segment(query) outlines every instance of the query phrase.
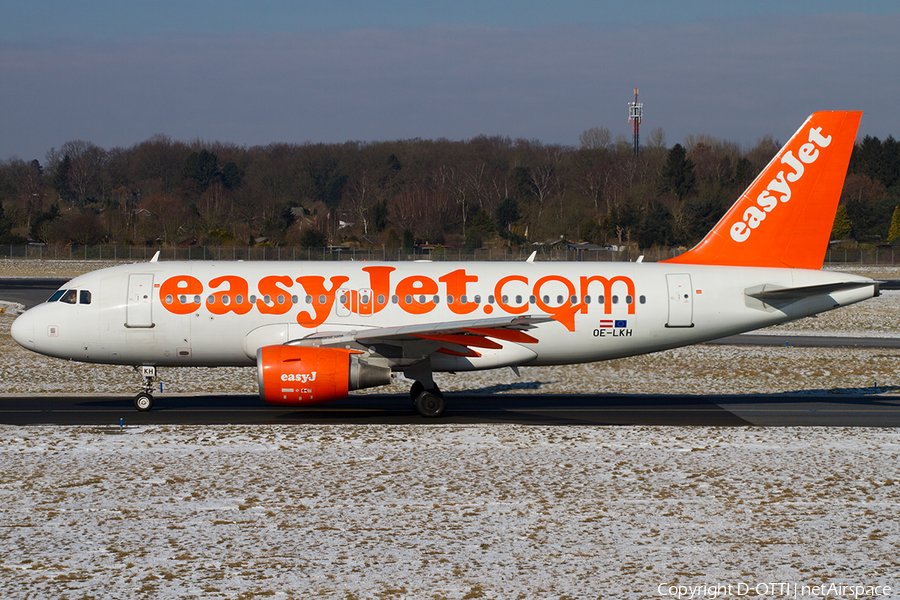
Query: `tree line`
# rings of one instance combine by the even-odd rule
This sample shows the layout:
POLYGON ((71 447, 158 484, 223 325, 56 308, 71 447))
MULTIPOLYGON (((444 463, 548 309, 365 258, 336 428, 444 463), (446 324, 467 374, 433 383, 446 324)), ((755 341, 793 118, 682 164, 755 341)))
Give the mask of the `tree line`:
MULTIPOLYGON (((219 142, 180 142, 160 134, 129 148, 106 149, 77 139, 50 150, 42 161, 14 158, 0 162, 0 243, 183 245, 276 245, 318 247, 340 245, 395 248, 426 244, 468 248, 518 246, 561 239, 651 248, 694 245, 721 217, 725 211, 781 147, 768 135, 749 147, 707 136, 692 136, 668 148, 661 128, 651 132, 637 157, 624 135, 613 140, 609 130, 597 126, 582 133, 579 147, 547 144, 532 140, 482 136, 463 141, 413 139, 383 142, 309 143, 245 147, 219 142)), ((832 237, 867 244, 894 242, 900 232, 900 156, 900 144, 889 136, 884 141, 868 136, 855 146, 832 237)))

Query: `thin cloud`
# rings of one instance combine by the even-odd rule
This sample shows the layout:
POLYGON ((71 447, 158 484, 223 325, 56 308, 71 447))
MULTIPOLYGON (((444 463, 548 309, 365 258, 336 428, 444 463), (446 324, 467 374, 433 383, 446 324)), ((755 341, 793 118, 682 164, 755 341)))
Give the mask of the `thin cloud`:
POLYGON ((670 144, 698 132, 750 144, 766 133, 786 139, 805 115, 821 109, 863 109, 863 132, 882 137, 900 132, 900 122, 892 107, 900 85, 894 58, 900 54, 900 16, 827 15, 823 16, 707 20, 701 24, 647 27, 631 30, 556 25, 525 30, 453 26, 408 30, 362 30, 316 33, 213 34, 88 43, 6 43, 0 47, 0 97, 5 113, 0 123, 0 156, 37 157, 71 139, 86 139, 105 147, 128 146, 163 132, 177 139, 215 139, 246 145, 286 142, 400 139, 413 137, 462 139, 484 134, 538 139, 550 143, 575 144, 581 131, 601 124, 616 133, 628 134, 626 106, 636 85, 645 104, 645 130, 663 127, 670 144))

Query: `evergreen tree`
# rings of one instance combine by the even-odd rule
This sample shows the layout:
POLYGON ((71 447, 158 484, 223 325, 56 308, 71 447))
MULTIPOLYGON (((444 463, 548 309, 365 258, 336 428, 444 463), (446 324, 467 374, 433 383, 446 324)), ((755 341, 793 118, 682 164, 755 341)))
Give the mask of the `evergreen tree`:
POLYGON ((8 235, 11 229, 11 225, 5 217, 3 205, 3 201, 0 201, 0 239, 8 235))
POLYGON ((695 181, 694 166, 693 162, 687 158, 685 149, 679 144, 675 144, 668 154, 666 163, 662 172, 659 187, 660 194, 670 193, 675 195, 679 200, 683 200, 692 189, 695 181))
POLYGON ((45 237, 46 230, 44 225, 60 218, 60 210, 57 204, 52 204, 47 212, 37 215, 32 225, 30 233, 32 239, 41 242, 51 241, 45 237))
POLYGON ((639 232, 638 237, 638 242, 642 248, 650 248, 654 246, 667 246, 672 244, 672 215, 668 208, 660 202, 654 201, 648 206, 646 215, 639 232))
POLYGON ((396 250, 401 246, 401 241, 394 228, 390 228, 385 235, 384 246, 386 250, 396 250))
POLYGON ((745 157, 741 157, 737 162, 734 173, 734 183, 738 186, 746 186, 753 179, 752 166, 749 160, 745 157))
POLYGON ((521 218, 521 212, 517 201, 513 198, 507 197, 498 204, 495 210, 495 218, 499 229, 502 231, 508 230, 510 226, 521 218))
POLYGON ((879 138, 866 135, 860 144, 854 146, 849 167, 850 173, 857 173, 865 175, 874 180, 880 181, 886 188, 890 188, 900 181, 900 143, 889 135, 882 143, 879 138))
POLYGON ((388 221, 387 219, 389 211, 386 199, 383 199, 374 203, 368 210, 370 220, 372 224, 372 231, 378 233, 382 231, 387 227, 388 221))
POLYGON ((851 224, 847 210, 845 206, 842 204, 838 206, 832 231, 831 235, 831 239, 836 240, 846 239, 851 235, 851 224))
POLYGON ((414 248, 414 235, 410 229, 404 229, 402 236, 402 246, 404 251, 408 253, 412 252, 414 248))
POLYGON ((489 238, 495 231, 494 225, 489 215, 482 209, 475 214, 470 221, 470 225, 466 232, 466 248, 471 249, 482 248, 485 239, 489 238))
POLYGON ((313 228, 308 228, 303 231, 300 242, 303 247, 312 248, 322 248, 327 246, 327 237, 324 232, 318 230, 313 228))
POLYGON ((200 193, 204 192, 213 182, 217 176, 218 172, 218 160, 215 154, 204 149, 199 152, 195 152, 189 155, 182 166, 181 177, 182 181, 189 179, 195 182, 200 193))
POLYGON ((0 244, 22 244, 27 242, 27 240, 19 236, 12 235, 11 231, 13 224, 11 219, 5 216, 2 199, 0 201, 0 244))
POLYGON ((230 161, 221 166, 220 174, 222 181, 226 188, 231 189, 239 188, 243 180, 244 173, 235 163, 230 161))
POLYGON ((891 223, 887 239, 888 239, 888 243, 892 244, 896 242, 900 242, 900 204, 895 209, 892 216, 891 223))
POLYGON ((73 196, 69 180, 69 175, 72 164, 71 157, 66 153, 63 159, 59 164, 53 177, 52 184, 54 188, 57 192, 60 198, 70 200, 73 196))

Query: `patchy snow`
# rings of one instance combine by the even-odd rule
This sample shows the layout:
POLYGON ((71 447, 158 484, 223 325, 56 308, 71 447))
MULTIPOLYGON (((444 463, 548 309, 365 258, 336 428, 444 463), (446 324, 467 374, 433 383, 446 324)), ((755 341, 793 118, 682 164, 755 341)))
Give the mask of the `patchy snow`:
POLYGON ((13 316, 17 316, 21 314, 25 311, 25 306, 20 303, 6 301, 0 300, 0 313, 5 313, 13 316))
POLYGON ((779 582, 900 586, 895 563, 900 530, 894 511, 900 500, 900 432, 872 429, 459 426, 171 426, 128 429, 0 427, 0 569, 6 598, 46 597, 63 598, 481 598, 659 598, 658 586, 779 582))
POLYGON ((49 259, 45 260, 31 259, 27 260, 17 259, 0 259, 0 277, 68 277, 72 278, 88 272, 117 265, 133 263, 138 261, 88 260, 63 260, 49 259))

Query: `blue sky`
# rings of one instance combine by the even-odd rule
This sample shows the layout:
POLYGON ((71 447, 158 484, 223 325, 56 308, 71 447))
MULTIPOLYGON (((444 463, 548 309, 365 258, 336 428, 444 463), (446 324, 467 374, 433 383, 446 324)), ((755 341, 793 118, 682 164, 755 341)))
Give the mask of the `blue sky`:
POLYGON ((561 2, 458 0, 454 2, 333 0, 329 2, 165 0, 148 3, 49 0, 24 3, 0 0, 0 158, 43 159, 47 151, 77 138, 106 147, 127 147, 160 133, 182 140, 217 140, 241 145, 444 137, 464 140, 481 134, 511 136, 575 146, 582 131, 594 126, 608 127, 614 135, 629 135, 626 105, 638 85, 645 108, 644 135, 661 126, 669 146, 692 134, 706 134, 750 145, 767 133, 785 141, 812 111, 834 109, 863 109, 862 134, 900 137, 900 117, 896 107, 900 92, 900 7, 893 1, 760 1, 745 3, 703 1, 561 2))

